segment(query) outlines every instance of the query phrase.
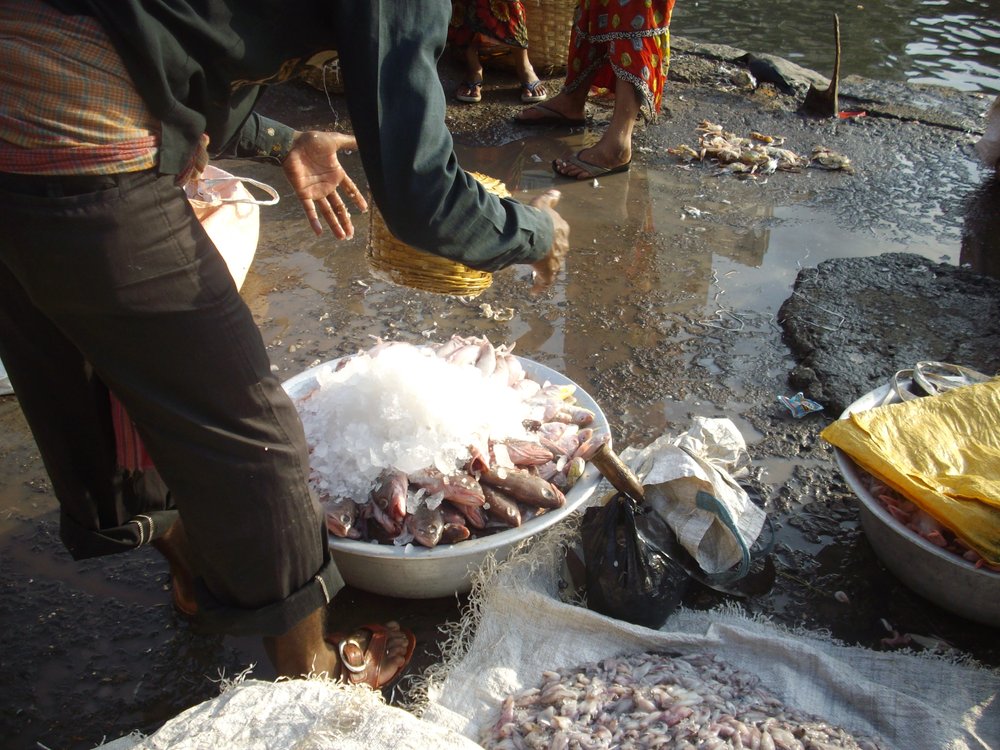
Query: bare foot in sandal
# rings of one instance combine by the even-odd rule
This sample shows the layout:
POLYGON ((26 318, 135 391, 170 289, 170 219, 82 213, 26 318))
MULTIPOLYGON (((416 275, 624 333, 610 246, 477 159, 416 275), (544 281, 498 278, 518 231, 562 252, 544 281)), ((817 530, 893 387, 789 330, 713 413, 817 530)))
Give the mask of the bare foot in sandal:
POLYGON ((557 124, 578 125, 586 123, 586 102, 585 98, 561 92, 555 96, 547 99, 544 104, 536 104, 523 110, 514 117, 515 121, 524 124, 557 124))
POLYGON ((334 648, 338 657, 338 665, 332 676, 343 682, 353 684, 364 684, 374 689, 382 689, 395 682, 412 658, 416 640, 411 632, 401 628, 397 622, 387 622, 384 626, 377 624, 364 625, 350 634, 332 633, 325 638, 334 648))
POLYGON ((615 148, 610 155, 600 142, 594 147, 583 149, 572 156, 562 159, 554 159, 552 165, 553 169, 557 174, 576 180, 596 179, 596 178, 628 171, 630 167, 631 154, 615 148))
POLYGON ((324 674, 334 679, 353 684, 364 684, 375 689, 385 688, 398 679, 412 658, 415 646, 415 638, 412 632, 395 622, 381 624, 367 624, 348 633, 325 633, 326 607, 320 607, 280 636, 265 636, 264 647, 279 676, 293 678, 324 674))

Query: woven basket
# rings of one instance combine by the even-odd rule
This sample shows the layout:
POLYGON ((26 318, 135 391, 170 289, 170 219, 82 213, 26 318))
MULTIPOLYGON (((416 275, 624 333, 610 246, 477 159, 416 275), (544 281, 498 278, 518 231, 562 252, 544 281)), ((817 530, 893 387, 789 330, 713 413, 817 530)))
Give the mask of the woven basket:
MULTIPOLYGON (((370 211, 370 229, 366 257, 372 274, 377 278, 396 284, 435 293, 474 297, 486 290, 492 283, 492 273, 474 269, 452 260, 419 250, 398 240, 388 229, 378 208, 373 205, 370 211)), ((501 197, 511 197, 503 182, 479 173, 469 172, 492 193, 501 197)))
MULTIPOLYGON (((579 0, 523 0, 525 11, 528 42, 528 55, 535 72, 542 77, 565 73, 566 69, 570 36, 575 12, 579 4, 579 0)), ((494 46, 484 48, 483 63, 513 70, 514 66, 507 47, 507 54, 499 54, 499 49, 494 46)))

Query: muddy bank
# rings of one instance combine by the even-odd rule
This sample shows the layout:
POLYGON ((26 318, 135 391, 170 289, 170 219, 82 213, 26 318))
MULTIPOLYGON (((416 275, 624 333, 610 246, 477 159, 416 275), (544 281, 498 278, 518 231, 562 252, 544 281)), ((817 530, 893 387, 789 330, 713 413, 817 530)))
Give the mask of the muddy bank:
MULTIPOLYGON (((664 112, 657 122, 638 128, 634 169, 600 185, 557 183, 547 166, 551 158, 585 145, 610 117, 610 106, 595 99, 591 127, 546 133, 517 126, 510 119, 520 106, 514 76, 489 70, 481 106, 449 104, 448 119, 468 167, 490 172, 527 196, 556 184, 573 231, 573 256, 556 291, 543 301, 529 298, 524 269, 505 270, 482 297, 470 303, 390 286, 369 275, 363 258, 368 223, 359 217, 357 239, 339 244, 312 235, 278 168, 267 165, 228 165, 233 171, 280 186, 284 200, 264 214, 260 246, 243 291, 260 327, 276 372, 283 380, 312 365, 369 346, 372 335, 413 340, 475 334, 517 344, 517 352, 568 374, 604 407, 619 446, 646 444, 661 434, 685 429, 692 415, 732 417, 747 439, 753 461, 749 483, 775 522, 777 580, 770 594, 744 603, 752 612, 880 650, 891 629, 939 639, 943 648, 1000 666, 995 631, 955 617, 910 593, 882 568, 858 525, 856 505, 818 433, 837 412, 835 401, 860 396, 869 381, 834 385, 837 357, 813 372, 829 403, 823 413, 795 421, 775 399, 790 390, 789 376, 825 346, 857 351, 870 378, 895 370, 869 348, 912 346, 914 338, 894 328, 852 337, 853 325, 835 343, 816 342, 810 353, 789 348, 777 315, 799 273, 816 266, 809 231, 852 231, 844 256, 875 255, 905 246, 929 267, 957 265, 966 246, 975 249, 980 268, 997 262, 989 227, 996 213, 985 198, 973 223, 968 204, 984 180, 970 153, 984 99, 966 94, 856 82, 859 99, 842 107, 867 110, 867 116, 843 121, 805 118, 796 111, 804 88, 793 67, 781 72, 790 86, 747 79, 741 51, 676 42, 664 112), (710 163, 682 163, 666 149, 696 140, 696 127, 705 119, 742 134, 752 130, 784 136, 788 147, 806 154, 818 143, 848 155, 857 168, 854 175, 814 168, 753 179, 718 173, 710 163), (809 210, 801 251, 777 270, 767 267, 768 239, 797 219, 774 208, 791 205, 809 210), (480 303, 515 311, 509 322, 484 316, 480 303), (741 277, 760 277, 759 286, 739 287, 741 277)), ((190 705, 218 694, 218 679, 250 668, 261 679, 271 676, 256 640, 206 637, 172 614, 165 565, 152 550, 74 564, 59 544, 55 500, 14 397, 0 399, 0 668, 7 677, 0 707, 0 734, 9 748, 87 748, 135 729, 149 732, 190 705)), ((438 658, 441 623, 456 617, 463 600, 391 601, 348 588, 334 603, 333 614, 344 627, 394 616, 414 628, 420 639, 416 670, 438 658)), ((269 91, 262 109, 298 127, 351 129, 343 99, 296 83, 269 91)), ((458 85, 462 72, 447 58, 440 68, 446 92, 458 85)), ((706 608, 723 600, 714 592, 694 590, 686 604, 706 608)), ((834 273, 825 293, 835 300, 852 278, 834 273)), ((855 314, 884 320, 895 308, 872 305, 855 314)), ((928 323, 941 317, 928 305, 928 323)), ((356 156, 347 167, 360 177, 356 156)))
POLYGON ((961 267, 930 263, 917 255, 889 254, 872 258, 835 259, 799 273, 792 296, 782 306, 779 317, 787 341, 798 362, 789 379, 791 386, 830 406, 833 413, 840 412, 861 395, 883 384, 895 371, 909 369, 922 360, 962 364, 989 375, 1000 373, 1000 281, 961 267))

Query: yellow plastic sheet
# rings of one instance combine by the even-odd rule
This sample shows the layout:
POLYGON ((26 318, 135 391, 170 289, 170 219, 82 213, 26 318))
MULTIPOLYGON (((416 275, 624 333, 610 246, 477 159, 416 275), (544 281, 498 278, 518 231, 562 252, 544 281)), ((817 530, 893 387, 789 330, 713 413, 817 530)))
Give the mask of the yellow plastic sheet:
POLYGON ((986 382, 957 388, 937 395, 879 407, 853 414, 830 425, 822 431, 821 437, 842 450, 864 469, 894 488, 950 530, 991 564, 1000 564, 1000 377, 986 382))

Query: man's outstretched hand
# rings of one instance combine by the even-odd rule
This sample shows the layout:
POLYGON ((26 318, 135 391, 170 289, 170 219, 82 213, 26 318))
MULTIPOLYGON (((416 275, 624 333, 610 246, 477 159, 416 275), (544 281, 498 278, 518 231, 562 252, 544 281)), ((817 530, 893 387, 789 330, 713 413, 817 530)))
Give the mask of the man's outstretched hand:
POLYGON ((542 292, 552 285, 563 265, 564 260, 569 251, 569 227, 566 221, 554 209, 562 195, 556 190, 548 190, 542 195, 531 201, 530 205, 549 213, 554 225, 553 243, 548 255, 532 264, 534 283, 530 292, 537 294, 542 292))
POLYGON ((296 135, 291 148, 283 163, 284 172, 300 200, 314 232, 319 236, 323 232, 320 214, 338 239, 353 239, 354 229, 349 209, 342 195, 351 200, 360 211, 367 211, 368 204, 361 192, 339 162, 338 155, 339 150, 353 150, 357 148, 356 138, 337 132, 305 131, 296 135))

